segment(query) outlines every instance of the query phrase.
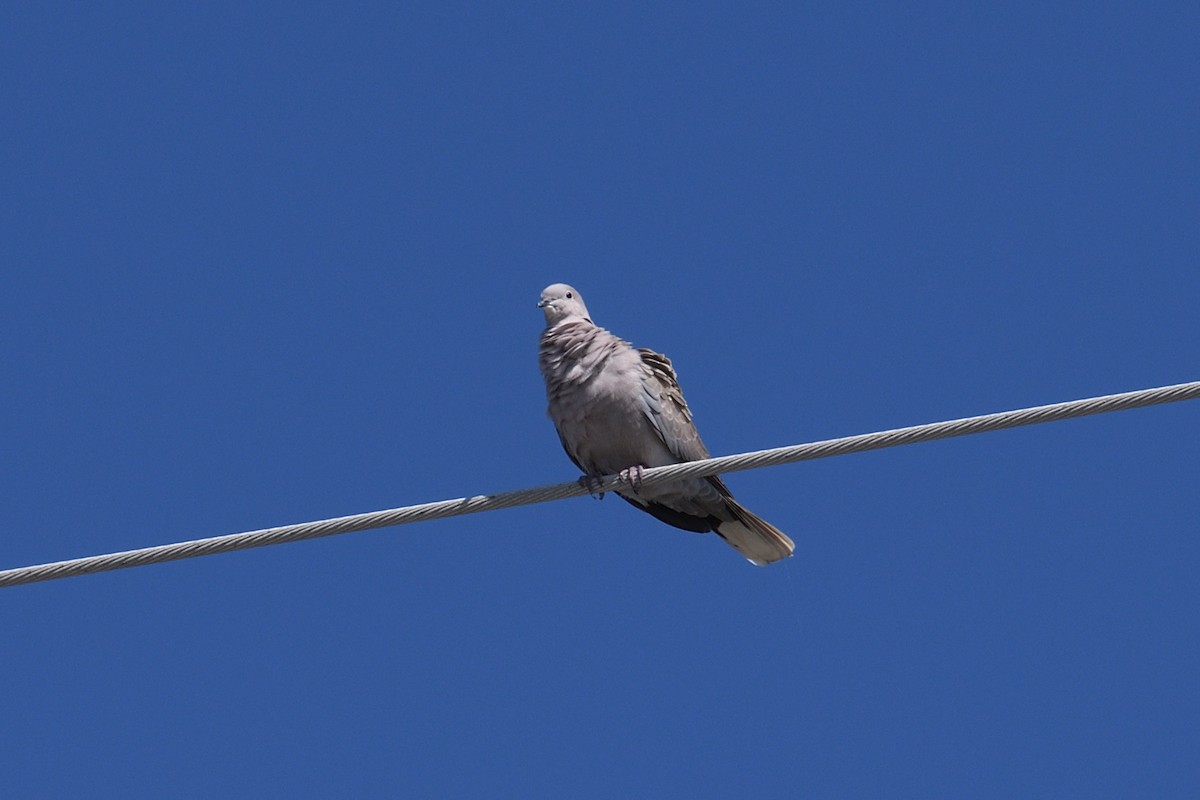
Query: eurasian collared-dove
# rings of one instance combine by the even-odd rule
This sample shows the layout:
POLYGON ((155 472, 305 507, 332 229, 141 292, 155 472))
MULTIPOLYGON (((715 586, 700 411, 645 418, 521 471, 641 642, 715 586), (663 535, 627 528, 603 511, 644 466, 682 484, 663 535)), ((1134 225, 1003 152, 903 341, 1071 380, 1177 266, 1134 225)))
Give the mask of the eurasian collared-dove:
POLYGON ((556 283, 542 291, 539 304, 548 323, 540 342, 539 363, 546 385, 549 413, 569 458, 589 477, 623 473, 629 485, 616 490, 626 501, 672 526, 695 532, 715 531, 752 563, 762 566, 791 556, 795 545, 786 535, 736 502, 720 477, 697 478, 644 487, 640 485, 640 469, 708 458, 709 454, 698 434, 669 359, 648 349, 637 349, 592 322, 581 295, 571 286, 556 283))

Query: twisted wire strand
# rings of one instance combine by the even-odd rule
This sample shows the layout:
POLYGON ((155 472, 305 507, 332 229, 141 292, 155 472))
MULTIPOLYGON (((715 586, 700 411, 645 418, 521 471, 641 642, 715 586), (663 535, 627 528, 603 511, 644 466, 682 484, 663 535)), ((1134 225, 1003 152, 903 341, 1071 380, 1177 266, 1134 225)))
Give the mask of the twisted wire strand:
MULTIPOLYGON (((252 548, 552 501, 587 494, 590 490, 577 481, 521 490, 460 498, 322 520, 4 570, 0 571, 0 588, 252 548)), ((649 486, 677 479, 707 476, 848 454, 1123 410, 1200 398, 1200 381, 1192 382, 933 423, 702 460, 644 470, 640 483, 649 486)), ((625 483, 620 476, 610 475, 591 483, 591 491, 609 491, 625 483)))

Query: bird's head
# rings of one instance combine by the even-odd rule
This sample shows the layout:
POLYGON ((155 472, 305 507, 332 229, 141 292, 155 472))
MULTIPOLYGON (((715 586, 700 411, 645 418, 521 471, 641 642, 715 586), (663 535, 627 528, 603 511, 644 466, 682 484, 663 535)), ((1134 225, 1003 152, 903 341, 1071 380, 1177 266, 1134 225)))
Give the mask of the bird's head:
POLYGON ((571 286, 559 283, 551 285, 542 291, 537 307, 542 309, 548 326, 552 326, 564 320, 573 318, 584 319, 591 322, 589 313, 580 294, 571 286))

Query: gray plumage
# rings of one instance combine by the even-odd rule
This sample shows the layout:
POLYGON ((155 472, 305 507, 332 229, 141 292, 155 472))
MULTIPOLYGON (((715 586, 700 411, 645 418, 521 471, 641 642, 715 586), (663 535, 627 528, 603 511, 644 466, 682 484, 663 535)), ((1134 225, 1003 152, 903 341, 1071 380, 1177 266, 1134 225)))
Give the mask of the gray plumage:
MULTIPOLYGON (((655 467, 710 457, 699 436, 669 359, 648 349, 638 349, 594 324, 579 293, 567 284, 554 284, 543 290, 538 306, 544 310, 547 326, 540 341, 539 364, 546 386, 549 413, 569 458, 588 476, 597 477, 639 467, 655 467)), ((636 507, 675 527, 696 532, 714 531, 750 561, 760 566, 789 557, 795 546, 787 536, 737 503, 719 476, 684 480, 636 489, 637 483, 617 489, 617 493, 636 507)))

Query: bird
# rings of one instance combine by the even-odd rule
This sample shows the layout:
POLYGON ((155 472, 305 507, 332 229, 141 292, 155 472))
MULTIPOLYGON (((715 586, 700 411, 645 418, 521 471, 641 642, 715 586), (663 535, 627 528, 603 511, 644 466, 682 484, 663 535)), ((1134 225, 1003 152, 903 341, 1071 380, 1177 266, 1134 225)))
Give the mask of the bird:
POLYGON ((538 304, 547 322, 539 343, 539 367, 545 383, 548 415, 570 460, 585 474, 580 481, 590 487, 601 475, 620 474, 624 482, 614 491, 633 506, 676 528, 699 533, 714 532, 752 563, 761 567, 792 556, 795 544, 788 536, 738 503, 719 476, 692 478, 647 486, 641 484, 642 469, 708 458, 709 454, 698 433, 669 358, 650 349, 637 348, 594 323, 580 293, 569 284, 555 283, 542 290, 538 304))

